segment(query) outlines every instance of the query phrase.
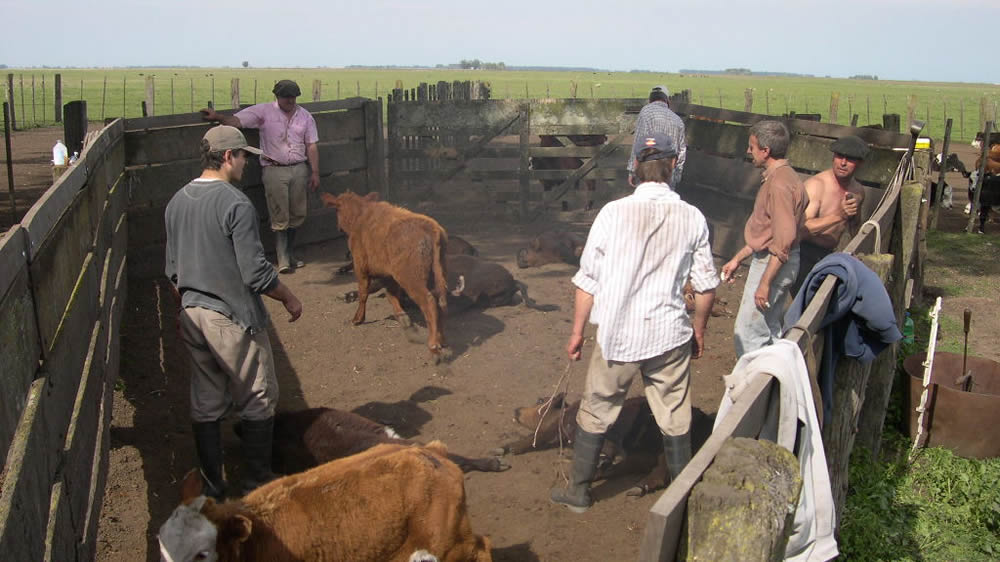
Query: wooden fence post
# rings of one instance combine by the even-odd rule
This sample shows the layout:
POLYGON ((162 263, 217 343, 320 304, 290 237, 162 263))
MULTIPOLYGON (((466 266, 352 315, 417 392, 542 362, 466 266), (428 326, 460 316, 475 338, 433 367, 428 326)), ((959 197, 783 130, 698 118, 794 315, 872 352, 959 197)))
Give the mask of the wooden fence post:
MULTIPOLYGON (((952 119, 948 118, 946 122, 944 138, 941 155, 942 160, 940 165, 940 169, 936 184, 932 188, 931 201, 935 201, 931 208, 931 213, 928 228, 932 230, 936 228, 939 210, 944 192, 945 182, 945 176, 947 169, 947 162, 950 146, 952 126, 952 119)), ((937 157, 932 154, 932 158, 937 157)))
POLYGON ((384 200, 389 200, 388 186, 385 176, 385 151, 382 124, 382 104, 377 100, 364 102, 362 107, 364 118, 365 142, 367 157, 367 169, 366 173, 368 192, 378 192, 384 200))
POLYGON ((744 112, 752 112, 753 106, 753 88, 745 88, 745 99, 744 112))
POLYGON ((983 139, 980 158, 980 162, 975 189, 975 194, 971 205, 968 223, 966 229, 967 234, 975 232, 974 226, 979 214, 980 199, 990 145, 989 140, 994 124, 992 121, 986 121, 983 131, 983 139))
POLYGON ((19 74, 19 81, 21 104, 21 110, 22 120, 26 120, 26 114, 24 94, 24 90, 23 73, 19 74))
POLYGON ((105 75, 103 81, 102 93, 101 116, 101 121, 103 122, 105 118, 106 99, 107 89, 107 75, 105 75))
POLYGON ((55 74, 54 93, 54 110, 55 122, 62 122, 62 111, 63 107, 62 102, 62 78, 60 73, 55 74))
POLYGON ((17 131, 16 117, 14 105, 14 73, 8 73, 7 78, 7 97, 10 128, 15 131, 17 131))
MULTIPOLYGON (((851 358, 843 357, 839 360, 834 377, 833 407, 830 420, 824 420, 823 438, 830 478, 831 487, 837 515, 836 521, 841 521, 849 482, 849 463, 851 452, 854 446, 858 418, 865 396, 871 364, 864 364, 851 358)), ((891 270, 893 256, 889 254, 873 254, 859 256, 860 260, 877 274, 884 283, 891 270)))
POLYGON ((195 99, 195 91, 193 78, 190 78, 190 112, 194 113, 195 109, 194 101, 195 99))
POLYGON ((840 92, 832 92, 831 94, 829 116, 829 123, 836 124, 838 120, 839 105, 840 97, 840 92))
POLYGON ((859 115, 857 114, 853 114, 851 119, 850 126, 853 127, 857 127, 858 125, 859 115))
MULTIPOLYGON (((987 114, 987 99, 985 93, 981 98, 980 102, 979 123, 979 130, 985 131, 985 124, 988 119, 987 114)), ((984 143, 988 143, 987 137, 984 137, 984 143)))
POLYGON ((9 103, 5 101, 3 104, 4 118, 4 132, 6 156, 6 165, 11 211, 11 225, 17 224, 18 220, 12 164, 11 130, 10 121, 11 109, 9 103))
POLYGON ((36 114, 36 91, 35 76, 33 73, 31 76, 31 87, 32 109, 32 122, 37 124, 38 122, 36 114))
POLYGON ((238 110, 240 106, 240 79, 237 77, 231 79, 231 90, 230 94, 231 100, 231 106, 234 110, 238 110))
POLYGON ((915 117, 915 110, 917 102, 917 96, 913 94, 908 96, 907 111, 906 123, 907 129, 913 121, 915 117))
POLYGON ((67 149, 70 154, 74 152, 82 153, 84 139, 86 135, 88 126, 87 115, 87 105, 85 100, 76 100, 67 103, 64 108, 64 121, 63 125, 65 142, 67 149))
POLYGON ((156 116, 155 105, 155 78, 152 76, 146 76, 145 81, 145 100, 146 104, 145 108, 146 112, 149 116, 156 116))
POLYGON ((321 98, 321 80, 318 79, 314 79, 312 85, 312 102, 319 102, 321 98))
POLYGON ((883 129, 895 132, 900 132, 900 118, 899 114, 883 114, 883 129))
MULTIPOLYGON (((526 102, 519 107, 519 123, 520 127, 519 146, 520 159, 519 164, 520 206, 520 218, 522 222, 528 221, 528 204, 530 193, 530 104, 526 102)), ((575 81, 570 83, 575 85, 575 81)))

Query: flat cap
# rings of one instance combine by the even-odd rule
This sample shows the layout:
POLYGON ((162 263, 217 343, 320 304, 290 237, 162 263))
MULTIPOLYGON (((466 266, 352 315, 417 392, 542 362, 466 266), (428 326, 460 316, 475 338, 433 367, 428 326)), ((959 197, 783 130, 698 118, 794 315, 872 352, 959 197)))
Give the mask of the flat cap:
POLYGON ((277 82, 272 90, 275 96, 280 97, 297 97, 301 95, 301 91, 297 83, 291 80, 281 80, 277 82))
POLYGON ((837 140, 831 145, 830 150, 835 153, 850 158, 862 160, 866 158, 869 152, 868 146, 865 141, 858 137, 853 135, 848 135, 837 140))

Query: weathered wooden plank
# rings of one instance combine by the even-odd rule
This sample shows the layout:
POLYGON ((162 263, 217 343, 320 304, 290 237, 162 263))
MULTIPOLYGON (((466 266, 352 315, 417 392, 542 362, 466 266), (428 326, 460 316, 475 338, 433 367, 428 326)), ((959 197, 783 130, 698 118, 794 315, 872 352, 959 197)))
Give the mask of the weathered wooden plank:
MULTIPOLYGON (((488 129, 501 123, 508 122, 518 115, 520 100, 475 100, 469 101, 452 100, 438 103, 388 104, 388 122, 391 136, 405 130, 425 131, 428 126, 440 127, 445 130, 466 128, 479 129, 488 129)), ((512 130, 511 134, 519 134, 519 130, 512 130)))
POLYGON ((765 115, 691 104, 681 102, 671 103, 672 110, 683 116, 695 115, 708 119, 750 124, 763 120, 776 119, 783 121, 789 128, 792 133, 805 134, 832 139, 836 139, 846 135, 856 135, 871 143, 881 147, 894 148, 902 148, 908 146, 910 136, 884 130, 860 128, 796 119, 781 118, 765 115))
POLYGON ((581 126, 590 126, 603 129, 604 134, 620 134, 634 131, 636 116, 643 104, 638 100, 608 99, 545 99, 531 101, 531 130, 533 134, 550 134, 543 132, 547 127, 572 125, 581 126))
POLYGON ((685 199, 687 193, 700 189, 704 186, 710 186, 723 190, 727 194, 755 197, 761 182, 760 170, 755 168, 752 163, 739 159, 711 155, 698 151, 689 151, 687 157, 682 178, 677 190, 681 197, 685 199))
POLYGON ((91 334, 86 358, 80 376, 76 398, 73 404, 63 452, 64 458, 64 480, 73 521, 83 521, 90 494, 91 474, 96 441, 99 428, 98 421, 99 409, 104 387, 105 376, 104 372, 106 345, 102 345, 106 329, 103 321, 97 320, 91 334))
POLYGON ((24 407, 28 388, 35 376, 41 353, 41 349, 34 311, 34 301, 30 286, 26 263, 14 270, 15 275, 0 300, 0 344, 0 388, 0 459, 5 457, 24 407))
MULTIPOLYGON (((170 128, 136 130, 125 133, 126 159, 127 165, 157 164, 181 160, 198 159, 200 152, 200 142, 206 131, 212 127, 212 123, 203 122, 196 124, 170 128)), ((364 114, 361 109, 351 111, 319 114, 315 116, 320 145, 330 143, 341 143, 364 138, 365 134, 364 114)), ((249 144, 259 146, 259 130, 247 128, 243 130, 249 144)))
POLYGON ((47 377, 42 376, 33 381, 28 393, 28 397, 4 466, 2 487, 0 491, 0 548, 4 553, 5 558, 12 560, 39 560, 43 557, 47 517, 49 512, 52 475, 55 471, 57 447, 47 439, 53 431, 44 413, 44 401, 48 400, 47 391, 47 377))
MULTIPOLYGON (((94 560, 96 556, 96 543, 101 511, 109 466, 109 459, 111 416, 113 409, 113 395, 114 381, 109 372, 100 403, 99 424, 97 431, 97 441, 94 452, 93 463, 90 471, 91 477, 87 508, 84 519, 76 525, 81 541, 77 548, 77 560, 94 560)), ((109 362, 107 367, 114 365, 117 371, 117 358, 113 363, 109 362)), ((115 350, 117 356, 117 346, 115 350)))
POLYGON ((76 559, 76 545, 78 538, 78 533, 74 528, 72 515, 70 510, 67 486, 61 478, 53 484, 48 512, 48 519, 45 531, 45 549, 42 561, 47 562, 58 562, 76 559))
POLYGON ((385 195, 385 169, 384 146, 382 123, 382 104, 378 101, 366 102, 363 111, 363 134, 365 145, 368 192, 376 192, 385 195))
POLYGON ((772 376, 762 374, 753 378, 706 441, 678 476, 663 493, 650 511, 640 549, 639 560, 643 562, 656 561, 660 562, 673 561, 676 554, 687 501, 692 489, 710 465, 729 437, 752 437, 758 433, 763 422, 763 410, 766 406, 774 381, 772 376))
MULTIPOLYGON (((165 128, 189 125, 196 125, 206 123, 199 112, 152 117, 125 119, 123 124, 126 131, 132 131, 146 129, 165 128)), ((365 98, 348 98, 341 100, 304 103, 298 104, 314 114, 330 111, 356 109, 360 109, 365 101, 365 98)), ((228 109, 217 111, 221 114, 230 115, 239 110, 228 109)))
POLYGON ((634 131, 634 118, 632 118, 633 123, 623 122, 619 124, 611 125, 596 123, 583 123, 575 124, 547 123, 531 124, 531 130, 532 135, 606 135, 606 136, 623 134, 624 135, 631 135, 634 131))

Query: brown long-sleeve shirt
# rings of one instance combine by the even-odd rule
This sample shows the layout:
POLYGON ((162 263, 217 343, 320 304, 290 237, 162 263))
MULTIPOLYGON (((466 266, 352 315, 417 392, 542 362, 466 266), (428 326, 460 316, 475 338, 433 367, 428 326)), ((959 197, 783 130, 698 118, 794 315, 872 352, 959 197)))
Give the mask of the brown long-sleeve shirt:
POLYGON ((776 161, 762 173, 762 183, 755 200, 753 211, 746 223, 744 233, 746 244, 755 251, 765 250, 774 255, 783 263, 787 261, 789 251, 799 244, 799 231, 804 223, 804 212, 808 203, 808 197, 803 184, 796 171, 788 163, 786 159, 776 161))

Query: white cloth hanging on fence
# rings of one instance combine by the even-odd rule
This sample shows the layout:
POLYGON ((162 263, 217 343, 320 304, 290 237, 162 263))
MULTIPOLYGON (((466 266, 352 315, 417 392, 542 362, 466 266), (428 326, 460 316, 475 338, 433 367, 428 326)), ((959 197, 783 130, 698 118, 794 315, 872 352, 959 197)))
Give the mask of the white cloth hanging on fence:
MULTIPOLYGON (((837 542, 834 535, 836 514, 820 428, 817 417, 805 361, 799 347, 789 340, 781 339, 771 345, 742 356, 730 375, 723 377, 726 388, 715 421, 715 427, 719 425, 738 396, 755 375, 763 373, 774 376, 780 387, 780 401, 770 401, 767 418, 771 420, 781 419, 783 424, 802 422, 802 433, 799 445, 798 457, 803 485, 794 519, 794 527, 785 549, 785 560, 797 562, 817 562, 830 560, 838 556, 837 542), (774 410, 794 408, 795 416, 779 416, 774 410)), ((796 428, 778 427, 775 435, 794 434, 796 428)))

